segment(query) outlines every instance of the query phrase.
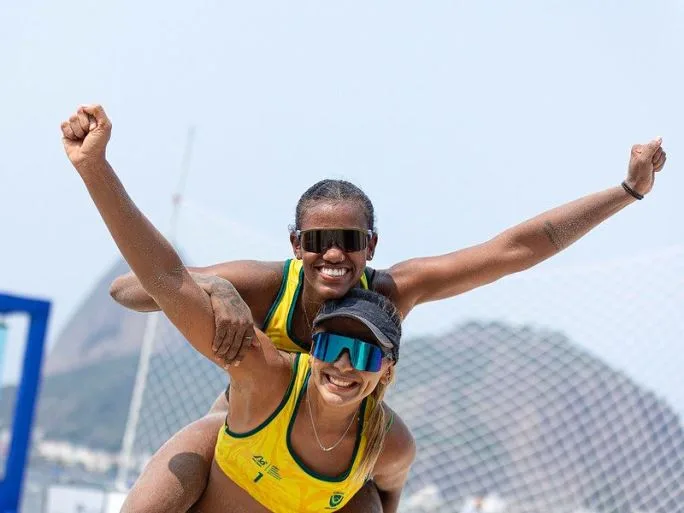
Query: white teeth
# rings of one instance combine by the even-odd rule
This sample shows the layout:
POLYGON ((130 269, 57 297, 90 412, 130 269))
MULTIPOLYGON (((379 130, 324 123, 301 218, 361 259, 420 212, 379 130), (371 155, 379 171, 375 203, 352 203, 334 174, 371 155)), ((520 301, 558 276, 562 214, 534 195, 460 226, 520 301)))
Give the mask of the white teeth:
POLYGON ((343 276, 347 273, 347 269, 343 268, 334 268, 324 267, 320 269, 322 273, 332 277, 339 277, 343 276))
POLYGON ((342 387, 350 387, 354 385, 354 381, 346 380, 338 378, 328 375, 328 378, 330 382, 337 386, 342 387))

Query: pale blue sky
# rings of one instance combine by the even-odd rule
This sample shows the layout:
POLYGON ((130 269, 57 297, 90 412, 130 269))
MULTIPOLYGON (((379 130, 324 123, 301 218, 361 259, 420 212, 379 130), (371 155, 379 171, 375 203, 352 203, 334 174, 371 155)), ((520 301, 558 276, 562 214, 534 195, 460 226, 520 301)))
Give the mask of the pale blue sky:
MULTIPOLYGON (((363 187, 376 204, 381 241, 374 264, 379 268, 409 257, 440 253, 479 242, 528 217, 576 197, 617 184, 623 179, 631 144, 662 135, 670 159, 651 196, 625 210, 576 245, 526 277, 486 288, 496 301, 490 318, 506 318, 507 304, 527 303, 535 288, 544 273, 585 266, 667 251, 684 243, 682 202, 684 177, 679 164, 682 153, 684 12, 681 1, 644 1, 390 2, 133 2, 33 1, 0 5, 0 150, 2 249, 0 253, 0 290, 51 298, 54 302, 51 340, 100 275, 117 259, 117 251, 60 145, 59 123, 81 103, 102 102, 115 125, 108 155, 134 199, 160 229, 167 229, 186 131, 191 124, 198 129, 178 240, 193 264, 204 264, 232 258, 280 259, 289 256, 287 232, 299 194, 321 177, 344 177, 363 187)), ((445 322, 483 314, 475 295, 425 308, 407 321, 409 334, 433 330, 445 322)), ((665 298, 655 279, 644 282, 620 266, 626 277, 605 289, 609 299, 627 304, 632 279, 655 312, 681 298, 678 286, 665 298)), ((669 284, 682 283, 681 253, 651 268, 669 284)), ((640 341, 628 363, 638 375, 647 339, 640 341)), ((512 320, 524 320, 554 303, 544 302, 512 320)), ((672 376, 667 383, 647 384, 670 389, 681 388, 681 378, 672 376)), ((562 291, 574 304, 587 303, 569 286, 562 291)), ((663 361, 684 363, 679 350, 663 355, 663 361)), ((601 320, 604 325, 625 324, 618 314, 601 320)), ((620 353, 617 341, 607 341, 607 356, 620 353)))

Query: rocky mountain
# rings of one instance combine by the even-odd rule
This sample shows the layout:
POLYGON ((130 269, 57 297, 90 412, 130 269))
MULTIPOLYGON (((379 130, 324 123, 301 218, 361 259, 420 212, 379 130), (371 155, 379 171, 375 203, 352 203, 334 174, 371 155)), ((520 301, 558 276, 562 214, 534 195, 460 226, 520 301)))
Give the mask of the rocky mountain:
POLYGON ((436 485, 443 504, 453 504, 467 497, 497 494, 508 502, 506 511, 573 512, 583 509, 600 512, 684 512, 684 431, 681 419, 653 393, 642 389, 625 376, 592 357, 559 333, 538 331, 499 324, 469 323, 439 337, 408 341, 403 349, 398 380, 388 399, 409 425, 418 441, 419 453, 407 487, 408 495, 436 485))
POLYGON ((129 271, 127 264, 121 259, 102 277, 85 299, 77 312, 68 322, 59 335, 46 360, 44 371, 45 376, 51 376, 126 356, 133 356, 139 351, 146 318, 146 315, 130 311, 121 307, 113 301, 109 294, 109 287, 114 278, 129 271))

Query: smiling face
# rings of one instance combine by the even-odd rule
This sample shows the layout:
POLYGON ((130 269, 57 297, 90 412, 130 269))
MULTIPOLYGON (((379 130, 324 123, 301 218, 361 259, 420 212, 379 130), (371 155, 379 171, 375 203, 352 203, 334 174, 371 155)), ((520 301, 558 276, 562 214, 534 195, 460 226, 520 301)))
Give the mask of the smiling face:
MULTIPOLYGON (((389 358, 383 358, 380 370, 376 372, 357 371, 352 365, 347 350, 344 350, 335 362, 329 363, 312 357, 311 381, 326 404, 340 406, 358 403, 373 392, 379 383, 388 384, 391 379, 391 368, 394 364, 389 358)), ((377 345, 377 341, 370 330, 360 322, 349 318, 339 317, 326 320, 322 322, 319 330, 347 336, 377 345)))
MULTIPOLYGON (((364 250, 347 252, 336 246, 326 249, 321 253, 306 252, 295 235, 291 233, 291 242, 296 257, 302 260, 306 284, 320 300, 339 298, 343 296, 358 283, 366 267, 366 262, 372 258, 377 240, 375 233, 364 250)), ((310 205, 302 217, 299 229, 303 231, 315 229, 354 229, 364 231, 369 229, 369 222, 363 210, 356 201, 342 201, 320 200, 310 205)))

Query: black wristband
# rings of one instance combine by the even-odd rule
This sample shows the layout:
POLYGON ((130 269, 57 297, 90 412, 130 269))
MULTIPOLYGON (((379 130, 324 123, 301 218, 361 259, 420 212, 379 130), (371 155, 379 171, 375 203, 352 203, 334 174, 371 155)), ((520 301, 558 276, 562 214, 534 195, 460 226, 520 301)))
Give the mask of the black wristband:
POLYGON ((625 191, 633 197, 638 200, 641 200, 645 197, 641 194, 640 194, 634 190, 624 181, 621 184, 625 191))

